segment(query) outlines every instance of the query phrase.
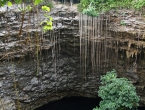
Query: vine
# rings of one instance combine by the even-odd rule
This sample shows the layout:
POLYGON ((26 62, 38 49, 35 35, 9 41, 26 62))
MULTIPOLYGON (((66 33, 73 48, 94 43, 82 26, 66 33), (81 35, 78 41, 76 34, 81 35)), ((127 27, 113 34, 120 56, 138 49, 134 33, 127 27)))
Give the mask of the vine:
MULTIPOLYGON (((48 6, 44 5, 43 7, 42 5, 42 10, 46 12, 45 13, 44 16, 48 19, 46 20, 41 22, 41 23, 39 24, 44 25, 43 28, 44 32, 49 31, 47 30, 52 30, 52 19, 53 21, 52 17, 47 15, 48 12, 50 12, 50 8, 48 6)), ((29 5, 24 8, 19 8, 19 9, 22 13, 22 20, 20 29, 19 33, 19 37, 21 35, 22 31, 23 24, 25 13, 26 11, 30 11, 31 10, 41 3, 42 2, 44 2, 44 0, 34 0, 33 4, 31 5, 29 5)), ((6 4, 10 7, 11 7, 13 3, 12 0, 0 0, 0 7, 6 5, 6 4)), ((14 0, 14 3, 18 4, 22 3, 22 0, 14 0)), ((52 9, 52 4, 51 7, 52 9)))
MULTIPOLYGON (((21 23, 18 35, 18 38, 20 38, 22 34, 22 30, 24 21, 24 19, 26 12, 28 12, 32 10, 35 10, 37 14, 37 19, 38 17, 38 5, 41 5, 41 2, 43 2, 43 0, 32 0, 34 1, 30 4, 24 7, 19 8, 18 6, 19 11, 20 9, 21 15, 21 23)), ((46 19, 45 21, 41 21, 40 24, 40 26, 41 24, 44 32, 44 33, 48 31, 48 30, 52 30, 52 20, 53 20, 51 16, 48 15, 49 11, 50 13, 50 9, 49 7, 44 5, 44 6, 41 7, 41 8, 44 12, 44 17, 45 15, 46 19)), ((39 50, 40 52, 39 40, 38 33, 36 33, 35 40, 36 40, 35 49, 35 54, 37 63, 36 64, 36 75, 38 75, 39 71, 39 50)), ((0 6, 2 6, 6 5, 10 7, 14 4, 18 4, 22 3, 22 0, 13 0, 15 1, 9 0, 0 0, 0 6)), ((25 0, 24 2, 26 2, 25 0)))

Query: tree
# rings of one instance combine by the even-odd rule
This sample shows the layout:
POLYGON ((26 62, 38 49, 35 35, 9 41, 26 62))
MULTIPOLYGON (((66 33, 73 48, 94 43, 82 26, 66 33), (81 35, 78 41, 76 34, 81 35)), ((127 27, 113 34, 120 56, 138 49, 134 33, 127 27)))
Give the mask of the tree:
POLYGON ((111 71, 106 73, 108 74, 102 76, 101 79, 102 86, 99 87, 98 96, 102 98, 102 100, 99 105, 100 106, 99 108, 97 107, 92 110, 126 110, 137 109, 137 108, 139 101, 139 97, 136 92, 136 88, 133 85, 128 79, 124 78, 117 78, 117 75, 115 70, 111 71))

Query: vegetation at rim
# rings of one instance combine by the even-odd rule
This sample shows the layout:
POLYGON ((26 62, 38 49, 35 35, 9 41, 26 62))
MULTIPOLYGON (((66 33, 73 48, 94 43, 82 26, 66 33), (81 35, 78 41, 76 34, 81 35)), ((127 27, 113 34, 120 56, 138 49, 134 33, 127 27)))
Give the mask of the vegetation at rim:
POLYGON ((94 12, 93 14, 91 14, 92 12, 92 8, 96 11, 95 16, 97 16, 99 12, 100 13, 105 12, 111 9, 123 8, 127 8, 140 9, 144 7, 145 7, 145 0, 81 0, 79 5, 78 6, 79 11, 83 12, 85 14, 92 16, 94 16, 94 12))
POLYGON ((139 97, 136 93, 135 87, 132 85, 131 81, 129 81, 125 78, 117 78, 117 75, 115 70, 108 72, 107 73, 107 74, 101 77, 101 83, 103 85, 99 87, 98 96, 102 98, 102 100, 99 105, 100 106, 99 108, 97 107, 92 110, 132 110, 132 109, 136 110, 139 102, 139 97))

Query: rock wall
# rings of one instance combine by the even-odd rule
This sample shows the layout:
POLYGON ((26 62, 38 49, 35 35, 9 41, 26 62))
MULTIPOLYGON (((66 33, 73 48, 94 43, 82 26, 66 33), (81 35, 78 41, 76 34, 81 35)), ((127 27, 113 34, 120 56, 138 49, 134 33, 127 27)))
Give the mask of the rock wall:
MULTIPOLYGON (((88 80, 84 80, 79 72, 80 68, 79 47, 79 37, 78 28, 79 30, 78 16, 77 12, 71 10, 67 6, 61 5, 57 5, 56 9, 49 13, 54 17, 53 26, 53 31, 45 33, 42 38, 42 32, 41 28, 38 28, 39 24, 36 20, 32 18, 36 18, 36 14, 25 13, 25 18, 23 26, 22 34, 23 35, 19 36, 19 30, 21 26, 21 20, 19 21, 15 18, 14 22, 10 20, 14 15, 13 11, 9 17, 6 16, 2 17, 1 25, 3 21, 5 23, 1 27, 1 55, 0 78, 0 98, 1 106, 0 110, 4 109, 8 110, 12 109, 13 110, 17 109, 26 110, 34 109, 46 103, 60 99, 64 97, 76 96, 91 97, 97 97, 98 85, 100 85, 100 82, 95 80, 98 79, 99 81, 99 77, 93 77, 92 75, 88 76, 88 80), (38 58, 35 52, 37 51, 37 44, 40 45, 41 50, 39 52, 38 58), (34 20, 27 23, 29 16, 30 14, 30 18, 34 20), (39 38, 39 44, 37 41, 37 34, 39 38), (26 27, 29 25, 31 26, 28 28, 24 28, 26 27), (3 27, 8 24, 8 27, 3 27), (5 17, 8 17, 8 22, 7 20, 5 17)), ((39 13, 39 17, 43 15, 43 13, 39 13)), ((44 18, 42 17, 40 20, 44 18)))
POLYGON ((145 103, 144 99, 145 99, 144 95, 145 89, 144 91, 145 79, 144 81, 145 74, 144 76, 145 70, 145 64, 144 60, 145 56, 144 50, 145 52, 145 40, 144 36, 145 32, 145 22, 144 24, 145 17, 142 15, 144 15, 144 11, 139 11, 129 10, 123 9, 125 10, 120 10, 116 11, 114 10, 110 11, 110 25, 109 23, 110 28, 108 29, 113 39, 114 45, 112 42, 112 47, 115 51, 117 48, 118 54, 118 59, 120 59, 117 63, 121 65, 117 68, 120 73, 120 75, 129 79, 133 82, 137 89, 137 92, 140 96, 141 103, 145 103), (133 79, 137 80, 134 83, 133 79), (119 53, 124 52, 121 54, 119 53))
MULTIPOLYGON (((96 47, 96 54, 98 53, 100 56, 98 61, 100 66, 97 72, 93 73, 92 68, 92 61, 91 57, 92 53, 92 45, 87 45, 87 52, 89 53, 86 59, 87 63, 84 65, 85 62, 84 57, 82 57, 83 52, 80 52, 80 46, 82 47, 85 45, 86 41, 85 41, 80 45, 79 30, 79 16, 75 6, 72 8, 62 5, 56 5, 55 9, 49 14, 54 18, 53 25, 53 31, 50 31, 44 34, 38 22, 45 19, 42 12, 39 12, 39 20, 36 14, 30 13, 26 13, 25 16, 22 33, 23 34, 19 35, 19 30, 21 26, 21 16, 14 16, 16 12, 11 10, 11 13, 1 12, 1 17, 0 26, 0 56, 1 60, 0 69, 0 110, 4 109, 7 110, 14 110, 20 108, 23 110, 27 110, 34 109, 48 102, 58 100, 64 97, 76 96, 91 97, 97 97, 97 93, 100 82, 100 76, 110 70, 115 69, 117 70, 119 77, 125 77, 132 81, 137 88, 137 92, 141 97, 140 105, 145 105, 144 87, 145 83, 144 76, 145 67, 144 58, 144 37, 140 37, 142 30, 144 33, 144 30, 140 28, 135 32, 135 28, 131 33, 129 30, 130 25, 127 23, 130 21, 123 21, 125 25, 120 24, 120 18, 122 17, 117 17, 113 14, 109 14, 110 18, 110 22, 106 25, 106 21, 104 17, 102 20, 104 27, 107 26, 110 28, 104 28, 102 32, 106 33, 106 30, 111 39, 108 39, 106 43, 99 40, 99 42, 95 43, 96 47), (82 61, 82 65, 80 65, 80 60, 82 61), (123 27, 124 31, 120 31, 123 27), (37 56, 36 51, 39 51, 37 56), (106 60, 104 59, 107 54, 106 60), (81 67, 83 69, 80 71, 81 67), (38 41, 37 36, 39 39, 38 41)), ((143 23, 142 22, 138 25, 137 23, 134 27, 139 26, 143 23)), ((89 40, 89 44, 93 44, 93 42, 89 40)), ((140 22, 136 20, 131 22, 140 22)), ((130 23, 132 25, 134 24, 130 23)))

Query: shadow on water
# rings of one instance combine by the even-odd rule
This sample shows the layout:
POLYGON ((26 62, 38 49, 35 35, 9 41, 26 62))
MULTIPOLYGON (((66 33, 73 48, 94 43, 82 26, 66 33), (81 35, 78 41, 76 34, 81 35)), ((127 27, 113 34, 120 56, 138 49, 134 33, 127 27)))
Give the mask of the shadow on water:
MULTIPOLYGON (((94 98, 78 97, 70 97, 66 98, 63 98, 63 99, 52 102, 51 102, 36 109, 34 110, 91 110, 97 106, 98 106, 101 99, 99 98, 94 98)), ((138 110, 145 110, 145 107, 139 107, 138 110)))

